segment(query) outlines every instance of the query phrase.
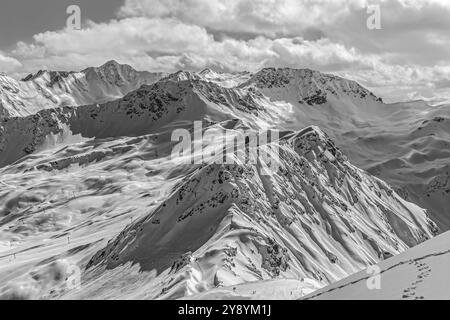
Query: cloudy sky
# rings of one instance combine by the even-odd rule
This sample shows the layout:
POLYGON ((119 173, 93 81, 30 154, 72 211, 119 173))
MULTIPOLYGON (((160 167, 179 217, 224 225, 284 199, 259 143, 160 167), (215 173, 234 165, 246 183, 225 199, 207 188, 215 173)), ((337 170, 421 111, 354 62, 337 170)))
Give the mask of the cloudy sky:
POLYGON ((0 70, 16 77, 42 69, 63 70, 80 70, 88 66, 98 66, 111 59, 130 64, 138 69, 156 71, 197 70, 208 67, 218 70, 231 71, 244 70, 255 71, 265 66, 309 68, 340 75, 356 80, 389 101, 425 99, 435 102, 450 101, 450 1, 444 0, 178 0, 2 0, 0 6, 0 70), (66 7, 75 3, 81 7, 82 29, 77 31, 66 27, 66 7), (367 29, 368 5, 379 4, 381 15, 381 29, 371 30, 367 29))

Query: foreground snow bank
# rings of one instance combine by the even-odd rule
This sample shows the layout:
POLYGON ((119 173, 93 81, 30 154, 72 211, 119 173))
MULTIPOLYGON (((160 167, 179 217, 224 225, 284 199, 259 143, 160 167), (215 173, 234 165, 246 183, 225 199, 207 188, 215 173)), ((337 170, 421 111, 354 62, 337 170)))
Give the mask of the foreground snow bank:
POLYGON ((407 251, 397 256, 382 262, 378 264, 380 271, 380 289, 369 290, 367 285, 367 281, 370 276, 366 271, 362 271, 347 278, 324 288, 304 298, 307 299, 409 299, 441 299, 446 300, 450 299, 450 275, 449 271, 450 263, 450 231, 437 237, 407 251))

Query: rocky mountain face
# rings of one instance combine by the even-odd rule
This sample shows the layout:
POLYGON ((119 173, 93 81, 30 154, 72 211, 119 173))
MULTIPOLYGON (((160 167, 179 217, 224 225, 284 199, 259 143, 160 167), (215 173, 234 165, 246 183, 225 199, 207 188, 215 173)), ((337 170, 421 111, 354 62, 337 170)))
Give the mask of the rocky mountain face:
MULTIPOLYGON (((144 84, 141 75, 131 69, 111 62, 100 68, 90 68, 78 73, 47 73, 25 78, 23 83, 36 85, 45 79, 48 89, 58 90, 81 79, 75 88, 82 88, 86 80, 90 84, 85 97, 100 97, 105 92, 120 94, 122 88, 138 87, 112 101, 44 108, 31 115, 2 119, 0 123, 0 246, 2 297, 105 298, 178 298, 203 294, 252 282, 296 279, 294 286, 314 291, 369 266, 404 251, 438 234, 434 211, 423 209, 412 203, 394 187, 352 164, 354 160, 361 164, 375 166, 368 158, 383 146, 362 141, 379 130, 383 118, 388 114, 408 124, 411 107, 386 105, 378 98, 355 82, 309 70, 265 69, 253 75, 249 73, 226 74, 205 70, 199 73, 181 71, 144 84), (170 154, 177 142, 170 139, 174 129, 192 130, 194 120, 202 122, 204 135, 235 137, 244 129, 254 133, 270 129, 279 130, 279 140, 257 146, 257 150, 277 150, 277 170, 268 175, 262 173, 262 164, 237 157, 232 164, 219 164, 211 161, 193 165, 170 154), (82 289, 75 291, 68 290, 56 275, 69 260, 82 267, 82 289), (30 290, 21 289, 20 283, 27 283, 30 290)), ((445 117, 443 121, 423 122, 421 133, 436 132, 436 125, 445 133, 445 117)), ((191 142, 210 150, 219 147, 214 139, 191 142)), ((437 179, 432 185, 445 190, 446 179, 437 179)), ((403 134, 392 122, 385 126, 396 134, 403 134)), ((15 98, 22 91, 18 86, 15 98)))

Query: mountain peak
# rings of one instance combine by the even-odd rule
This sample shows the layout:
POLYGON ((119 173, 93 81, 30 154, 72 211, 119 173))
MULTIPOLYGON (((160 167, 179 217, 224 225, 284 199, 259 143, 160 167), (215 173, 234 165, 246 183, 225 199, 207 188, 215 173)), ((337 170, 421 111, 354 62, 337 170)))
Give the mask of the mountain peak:
POLYGON ((102 73, 107 72, 111 73, 116 72, 119 70, 124 70, 124 69, 132 71, 136 71, 135 69, 130 66, 126 64, 121 64, 114 60, 110 60, 98 67, 89 67, 81 71, 83 73, 90 73, 94 72, 95 73, 100 72, 102 73))
POLYGON ((246 82, 241 85, 242 87, 251 85, 255 85, 260 89, 273 91, 283 88, 296 94, 300 103, 305 103, 309 105, 325 104, 330 96, 341 97, 347 97, 359 99, 369 99, 378 102, 382 102, 382 99, 375 96, 372 92, 365 88, 355 81, 346 79, 336 75, 324 73, 310 69, 276 68, 264 68, 255 74, 246 82))
POLYGON ((100 69, 101 67, 116 66, 121 65, 115 60, 110 60, 108 61, 101 66, 100 65, 100 69))
POLYGON ((127 64, 121 64, 114 60, 109 60, 111 61, 108 61, 99 67, 94 69, 104 71, 125 70, 129 70, 136 71, 134 68, 127 64))

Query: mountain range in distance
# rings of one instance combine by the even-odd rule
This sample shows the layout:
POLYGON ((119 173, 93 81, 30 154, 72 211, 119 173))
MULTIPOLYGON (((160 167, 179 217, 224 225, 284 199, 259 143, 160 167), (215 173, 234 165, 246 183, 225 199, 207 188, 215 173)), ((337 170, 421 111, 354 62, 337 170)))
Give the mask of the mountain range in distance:
MULTIPOLYGON (((17 81, 5 75, 0 76, 0 261, 1 296, 7 298, 125 298, 148 299, 209 298, 269 298, 263 292, 272 292, 275 298, 307 298, 376 263, 387 264, 399 255, 450 228, 450 160, 450 105, 431 106, 421 101, 388 104, 354 81, 308 69, 266 68, 256 72, 219 73, 207 68, 200 72, 150 73, 111 61, 99 67, 76 72, 41 71, 17 81), (271 141, 279 150, 279 170, 272 176, 261 175, 261 165, 238 160, 232 165, 210 163, 187 165, 171 157, 171 132, 178 128, 192 128, 193 121, 202 121, 205 129, 233 136, 239 130, 280 130, 280 141, 271 141), (81 289, 72 292, 58 277, 71 262, 82 269, 81 289)), ((204 148, 214 148, 214 141, 205 140, 204 148)), ((442 242, 434 239, 429 242, 442 247, 442 242)), ((341 298, 348 295, 343 288, 341 298)))

